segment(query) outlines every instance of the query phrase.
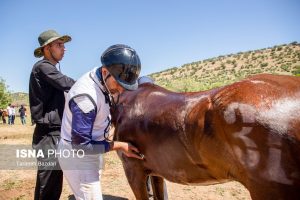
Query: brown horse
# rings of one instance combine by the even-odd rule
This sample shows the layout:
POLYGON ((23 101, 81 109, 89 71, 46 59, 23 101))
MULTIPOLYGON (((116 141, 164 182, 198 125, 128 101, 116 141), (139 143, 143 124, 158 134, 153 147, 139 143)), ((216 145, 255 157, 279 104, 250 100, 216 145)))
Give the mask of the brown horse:
POLYGON ((221 183, 232 180, 238 181, 246 187, 254 200, 279 199, 300 199, 300 77, 262 74, 254 76, 227 86, 203 92, 185 93, 175 93, 153 84, 142 84, 137 91, 125 92, 120 99, 120 104, 114 112, 115 136, 117 140, 129 142, 137 146, 141 153, 145 155, 145 160, 134 159, 121 156, 127 179, 137 199, 148 199, 146 188, 146 176, 153 176, 155 199, 163 199, 162 184, 163 178, 175 183, 206 185, 221 183))

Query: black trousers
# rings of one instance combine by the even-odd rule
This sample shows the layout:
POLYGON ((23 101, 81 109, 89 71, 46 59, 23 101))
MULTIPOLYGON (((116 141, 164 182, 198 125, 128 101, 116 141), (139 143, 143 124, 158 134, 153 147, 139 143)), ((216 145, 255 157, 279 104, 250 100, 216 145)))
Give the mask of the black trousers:
POLYGON ((32 143, 33 149, 39 150, 42 149, 45 157, 43 158, 38 157, 37 160, 38 168, 36 180, 36 185, 35 189, 34 200, 59 200, 62 191, 63 179, 63 173, 59 166, 58 159, 53 155, 48 155, 48 149, 56 149, 60 138, 60 128, 50 128, 37 124, 33 136, 33 141, 32 143), (44 165, 47 163, 55 163, 55 166, 44 165))

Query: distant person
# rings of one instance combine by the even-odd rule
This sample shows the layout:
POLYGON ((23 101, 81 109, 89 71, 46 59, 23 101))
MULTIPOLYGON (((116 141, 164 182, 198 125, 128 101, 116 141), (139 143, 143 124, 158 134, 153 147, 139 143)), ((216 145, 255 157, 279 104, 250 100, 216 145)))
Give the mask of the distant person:
MULTIPOLYGON (((60 133, 61 123, 65 101, 64 92, 68 92, 71 87, 75 82, 73 79, 61 73, 59 62, 63 58, 65 50, 64 43, 71 41, 71 37, 67 35, 60 36, 55 30, 47 30, 39 35, 38 39, 40 46, 34 52, 34 56, 38 58, 42 57, 44 58, 35 63, 30 74, 29 91, 29 97, 30 107, 33 123, 36 123, 32 142, 33 148, 37 150, 42 149, 46 150, 45 157, 48 157, 47 153, 49 149, 55 150, 60 138, 60 133), (56 67, 57 63, 59 68, 56 67)), ((63 179, 63 174, 61 170, 55 170, 50 167, 46 168, 42 166, 38 166, 34 198, 36 200, 59 200, 62 191, 63 179)), ((59 168, 59 164, 54 155, 46 160, 38 157, 38 162, 45 162, 50 161, 55 163, 59 168)))
POLYGON ((3 111, 4 110, 0 109, 0 116, 2 120, 2 115, 3 111))
POLYGON ((2 117, 3 124, 6 124, 6 118, 8 114, 7 113, 6 109, 3 109, 2 112, 1 118, 2 117))
POLYGON ((26 123, 26 109, 22 104, 19 110, 19 113, 22 125, 25 125, 26 123))
POLYGON ((11 125, 12 125, 12 109, 11 104, 8 104, 7 108, 6 111, 7 109, 8 119, 8 124, 11 125))
POLYGON ((12 112, 11 120, 11 124, 14 125, 16 112, 15 107, 13 104, 11 107, 11 114, 12 112))

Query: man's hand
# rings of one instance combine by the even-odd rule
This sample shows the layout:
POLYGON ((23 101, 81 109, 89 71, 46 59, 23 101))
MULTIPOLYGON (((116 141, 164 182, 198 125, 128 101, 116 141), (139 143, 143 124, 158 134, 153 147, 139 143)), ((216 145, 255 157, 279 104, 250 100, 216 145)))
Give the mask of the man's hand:
POLYGON ((110 148, 113 150, 122 150, 123 153, 128 157, 136 158, 139 159, 143 160, 144 159, 144 155, 138 152, 140 151, 135 147, 129 143, 124 142, 114 141, 112 145, 114 145, 110 148))

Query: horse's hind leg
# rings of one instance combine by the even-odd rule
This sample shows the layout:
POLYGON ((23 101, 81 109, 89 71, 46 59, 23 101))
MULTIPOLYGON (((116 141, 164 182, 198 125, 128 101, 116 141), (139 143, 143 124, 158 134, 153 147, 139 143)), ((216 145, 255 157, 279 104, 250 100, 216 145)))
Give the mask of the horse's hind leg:
POLYGON ((168 198, 166 186, 164 182, 164 179, 160 177, 156 176, 150 176, 151 184, 153 192, 153 198, 156 200, 167 200, 168 198))

